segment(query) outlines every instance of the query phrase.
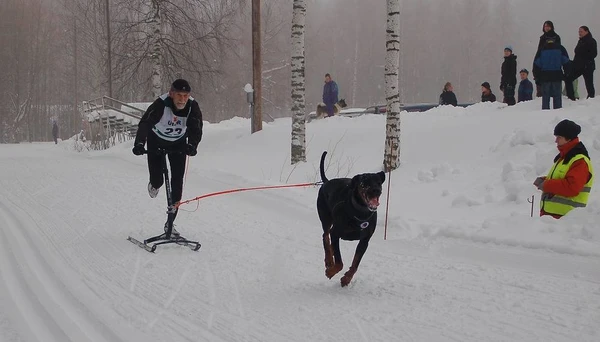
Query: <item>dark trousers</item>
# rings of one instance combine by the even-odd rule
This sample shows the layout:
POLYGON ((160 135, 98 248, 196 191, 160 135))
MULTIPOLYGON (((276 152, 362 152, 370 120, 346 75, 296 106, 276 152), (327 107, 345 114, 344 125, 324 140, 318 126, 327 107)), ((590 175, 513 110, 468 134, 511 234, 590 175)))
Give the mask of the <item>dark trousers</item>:
MULTIPOLYGON (((183 181, 187 157, 185 153, 175 153, 167 155, 168 161, 170 168, 170 176, 171 194, 172 202, 175 203, 181 200, 183 188, 183 181)), ((148 152, 147 157, 150 182, 155 189, 159 189, 164 184, 164 179, 162 165, 162 159, 165 157, 148 152)), ((170 146, 162 146, 160 143, 159 138, 154 135, 154 133, 150 133, 147 142, 147 149, 150 151, 154 150, 160 147, 170 149, 168 150, 184 151, 185 139, 180 143, 170 146)))
POLYGON ((590 68, 585 69, 579 69, 574 71, 573 75, 569 76, 566 80, 565 88, 568 98, 575 101, 573 82, 575 80, 581 76, 583 76, 586 88, 588 94, 588 98, 595 98, 595 91, 593 77, 594 70, 590 68))
POLYGON ((503 102, 511 106, 516 104, 515 93, 515 87, 511 85, 506 85, 503 91, 504 97, 503 102))
POLYGON ((562 108, 562 81, 555 81, 551 82, 544 82, 541 84, 542 90, 542 109, 550 109, 550 98, 554 99, 553 100, 553 108, 556 109, 562 108))

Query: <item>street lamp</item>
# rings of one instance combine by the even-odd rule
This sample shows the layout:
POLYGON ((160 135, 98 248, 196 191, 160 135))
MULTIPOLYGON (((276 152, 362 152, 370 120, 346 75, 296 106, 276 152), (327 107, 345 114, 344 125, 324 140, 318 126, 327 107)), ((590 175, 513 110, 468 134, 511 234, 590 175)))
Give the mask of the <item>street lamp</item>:
POLYGON ((244 87, 244 91, 246 92, 247 97, 247 101, 249 105, 249 112, 251 120, 251 133, 253 133, 254 121, 254 90, 251 84, 247 83, 244 87))

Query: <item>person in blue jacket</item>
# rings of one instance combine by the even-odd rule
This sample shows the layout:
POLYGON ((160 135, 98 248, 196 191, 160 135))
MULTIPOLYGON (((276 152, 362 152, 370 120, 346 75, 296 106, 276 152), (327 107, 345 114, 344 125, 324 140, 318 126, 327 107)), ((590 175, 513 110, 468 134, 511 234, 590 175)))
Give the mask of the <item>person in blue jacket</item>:
POLYGON ((535 55, 533 71, 534 78, 541 83, 542 91, 542 109, 550 109, 550 98, 553 98, 553 109, 562 108, 562 82, 565 76, 564 69, 569 67, 570 63, 568 53, 564 47, 553 37, 548 37, 545 41, 541 48, 535 55))
POLYGON ((518 102, 529 101, 533 99, 533 86, 532 82, 528 79, 529 71, 526 69, 522 69, 520 72, 520 76, 521 80, 518 89, 518 102))
POLYGON ((334 106, 338 101, 338 87, 335 81, 332 80, 331 76, 328 72, 325 76, 325 84, 323 90, 323 102, 326 106, 327 116, 334 116, 334 106))

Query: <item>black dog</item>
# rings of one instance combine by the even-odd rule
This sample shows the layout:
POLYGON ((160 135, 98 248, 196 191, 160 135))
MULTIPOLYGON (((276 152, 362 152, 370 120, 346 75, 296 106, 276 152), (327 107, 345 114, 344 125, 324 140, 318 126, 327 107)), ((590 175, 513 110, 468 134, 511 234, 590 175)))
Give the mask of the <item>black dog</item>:
POLYGON ((325 177, 324 163, 327 152, 323 152, 320 163, 320 173, 323 184, 319 191, 317 201, 317 211, 322 224, 323 232, 323 243, 325 255, 325 274, 330 279, 344 268, 339 245, 339 239, 352 241, 359 240, 351 266, 341 279, 341 285, 346 286, 350 283, 368 246, 370 239, 374 233, 377 221, 377 208, 379 204, 379 198, 382 192, 382 185, 385 181, 385 172, 360 174, 350 178, 340 178, 329 180, 325 177))

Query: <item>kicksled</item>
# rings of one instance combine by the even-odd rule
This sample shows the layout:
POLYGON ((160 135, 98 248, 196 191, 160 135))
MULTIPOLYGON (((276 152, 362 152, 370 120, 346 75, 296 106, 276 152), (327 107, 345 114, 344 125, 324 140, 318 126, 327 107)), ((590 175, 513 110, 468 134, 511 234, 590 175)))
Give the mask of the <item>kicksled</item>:
POLYGON ((179 151, 172 151, 164 149, 159 149, 154 152, 162 157, 162 165, 167 201, 167 221, 164 227, 164 233, 141 241, 128 235, 127 240, 153 254, 158 246, 169 244, 175 244, 188 247, 193 251, 198 251, 202 245, 198 242, 189 240, 178 234, 173 234, 173 224, 178 208, 172 203, 171 190, 169 179, 169 174, 166 159, 167 154, 172 153, 182 153, 179 151))

